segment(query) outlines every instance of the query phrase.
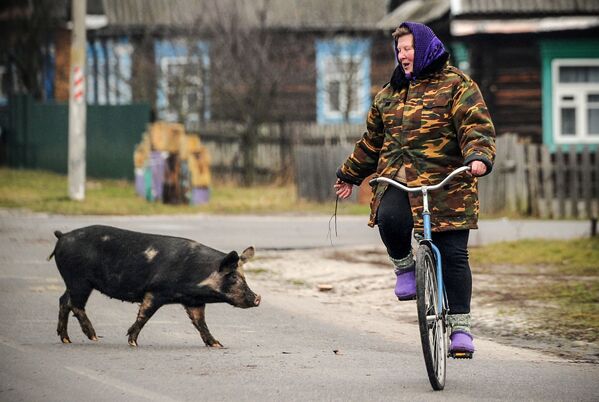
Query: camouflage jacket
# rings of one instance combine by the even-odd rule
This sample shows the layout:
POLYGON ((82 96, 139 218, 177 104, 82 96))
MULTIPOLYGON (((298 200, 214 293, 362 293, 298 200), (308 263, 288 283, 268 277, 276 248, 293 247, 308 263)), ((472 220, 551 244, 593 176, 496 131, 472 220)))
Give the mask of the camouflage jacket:
MULTIPOLYGON (((368 115, 367 131, 356 144, 353 152, 337 171, 337 176, 343 181, 358 185, 371 174, 396 179, 399 169, 403 164, 408 186, 432 185, 438 183, 453 170, 474 160, 481 160, 487 167, 487 174, 491 171, 495 154, 495 130, 488 111, 477 84, 461 71, 445 62, 436 69, 396 89, 388 84, 376 95, 368 115)), ((443 188, 429 193, 429 206, 433 231, 477 228, 479 205, 477 190, 477 179, 466 173, 456 177, 443 188)), ((377 209, 388 184, 382 183, 373 187, 369 227, 376 224, 377 209)), ((416 231, 422 230, 422 193, 409 193, 416 231)))

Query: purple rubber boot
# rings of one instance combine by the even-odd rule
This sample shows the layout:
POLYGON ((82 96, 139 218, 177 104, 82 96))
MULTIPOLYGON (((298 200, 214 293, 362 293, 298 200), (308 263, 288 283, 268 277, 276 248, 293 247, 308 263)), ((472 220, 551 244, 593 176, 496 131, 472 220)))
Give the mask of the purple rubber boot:
POLYGON ((396 273, 397 279, 395 289, 395 294, 400 301, 409 300, 415 299, 416 295, 416 285, 415 270, 411 269, 400 273, 396 273))
POLYGON ((450 336, 451 344, 449 350, 451 355, 455 358, 471 358, 472 354, 475 350, 473 343, 473 338, 471 334, 464 331, 457 330, 452 332, 450 336))

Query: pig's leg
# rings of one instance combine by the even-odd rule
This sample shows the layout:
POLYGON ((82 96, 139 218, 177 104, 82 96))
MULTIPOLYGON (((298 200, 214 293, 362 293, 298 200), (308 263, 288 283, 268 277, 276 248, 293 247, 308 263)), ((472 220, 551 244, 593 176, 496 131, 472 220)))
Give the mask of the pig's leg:
POLYGON ((67 291, 60 297, 59 302, 59 311, 58 320, 57 333, 63 343, 67 344, 71 343, 67 332, 68 318, 69 313, 71 310, 69 293, 67 291))
POLYGON ((142 302, 140 306, 136 321, 129 329, 127 333, 128 335, 128 342, 130 346, 137 347, 137 339, 139 334, 141 330, 145 324, 152 316, 162 305, 162 303, 157 302, 154 297, 152 293, 146 293, 142 302))
POLYGON ((223 347, 221 343, 213 338, 206 324, 205 319, 205 304, 198 307, 189 307, 185 306, 186 311, 193 324, 199 332, 205 344, 210 347, 216 347, 221 348, 223 347))
POLYGON ((90 340, 94 341, 98 340, 96 333, 85 311, 85 306, 92 290, 92 287, 81 287, 74 289, 69 289, 71 309, 74 315, 78 320, 83 332, 90 340))

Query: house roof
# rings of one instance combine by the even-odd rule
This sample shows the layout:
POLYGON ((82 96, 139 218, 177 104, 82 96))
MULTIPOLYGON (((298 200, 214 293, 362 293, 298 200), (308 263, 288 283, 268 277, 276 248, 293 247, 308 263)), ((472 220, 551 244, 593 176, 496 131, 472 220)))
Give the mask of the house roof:
POLYGON ((464 36, 493 33, 498 34, 532 33, 539 32, 594 29, 599 27, 599 0, 408 0, 384 17, 377 25, 380 29, 392 29, 405 20, 426 23, 430 23, 445 17, 451 12, 450 25, 451 34, 455 36, 464 36))
POLYGON ((509 34, 549 32, 596 29, 599 25, 599 1, 595 0, 451 0, 451 13, 453 17, 450 24, 451 33, 455 36, 466 36, 480 34, 509 34))
POLYGON ((200 21, 207 21, 225 14, 230 15, 234 14, 239 17, 238 23, 259 26, 262 15, 267 28, 303 29, 377 29, 376 24, 385 16, 387 0, 216 0, 102 0, 105 13, 108 19, 108 26, 117 27, 153 27, 157 26, 178 27, 195 26, 200 21))
POLYGON ((539 15, 566 15, 595 14, 599 12, 599 1, 595 0, 451 0, 451 10, 453 15, 486 15, 490 14, 495 15, 505 14, 512 15, 516 14, 539 15))
POLYGON ((552 16, 593 15, 599 14, 599 0, 594 0, 407 0, 380 20, 377 25, 380 29, 391 29, 396 27, 404 21, 411 21, 427 23, 440 19, 449 11, 456 18, 493 18, 498 19, 521 18, 552 16))
POLYGON ((444 16, 450 9, 450 0, 409 0, 402 4, 378 22, 377 27, 384 29, 391 29, 395 28, 405 21, 411 21, 423 23, 428 23, 444 16))

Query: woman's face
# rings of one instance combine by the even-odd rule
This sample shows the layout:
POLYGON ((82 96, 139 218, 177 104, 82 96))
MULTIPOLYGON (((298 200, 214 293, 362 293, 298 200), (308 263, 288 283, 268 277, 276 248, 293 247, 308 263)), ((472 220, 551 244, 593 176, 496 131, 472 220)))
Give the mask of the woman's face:
POLYGON ((403 69, 406 74, 411 74, 413 71, 414 51, 413 34, 407 34, 409 35, 404 35, 398 38, 397 45, 398 56, 398 60, 402 65, 403 69))

